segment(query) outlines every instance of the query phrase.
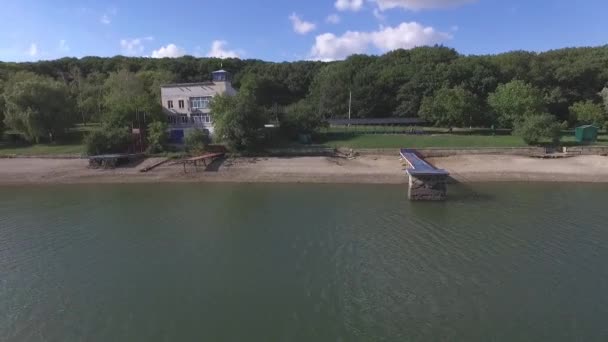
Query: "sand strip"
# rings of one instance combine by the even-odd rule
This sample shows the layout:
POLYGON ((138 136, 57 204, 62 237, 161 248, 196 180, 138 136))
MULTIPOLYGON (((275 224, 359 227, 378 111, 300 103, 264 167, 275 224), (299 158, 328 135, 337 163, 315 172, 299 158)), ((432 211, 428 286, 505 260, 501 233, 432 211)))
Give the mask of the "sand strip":
MULTIPOLYGON (((182 166, 166 163, 146 173, 138 172, 144 164, 113 170, 98 170, 88 169, 88 160, 70 159, 0 159, 0 185, 41 184, 98 183, 146 183, 169 182, 250 182, 293 183, 356 183, 379 184, 403 184, 408 182, 403 162, 396 156, 361 156, 353 159, 330 157, 256 158, 242 158, 230 159, 211 165, 206 172, 195 172, 194 168, 188 169, 185 175, 182 166)), ((547 160, 515 156, 493 155, 466 155, 450 157, 428 159, 431 163, 450 172, 455 180, 462 182, 524 181, 576 182, 608 182, 608 157, 594 156, 580 156, 564 159, 551 159, 547 160)))

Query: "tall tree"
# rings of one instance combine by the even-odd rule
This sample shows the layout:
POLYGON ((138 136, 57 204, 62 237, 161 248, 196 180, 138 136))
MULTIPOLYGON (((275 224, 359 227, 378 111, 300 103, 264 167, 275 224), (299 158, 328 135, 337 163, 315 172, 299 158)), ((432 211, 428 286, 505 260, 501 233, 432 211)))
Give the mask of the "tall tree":
POLYGON ((4 119, 5 103, 3 93, 4 95, 4 84, 3 80, 0 79, 0 140, 2 140, 4 131, 4 119))
POLYGON ((449 127, 449 128, 456 127, 472 126, 480 122, 481 113, 479 101, 475 95, 461 86, 451 88, 443 88, 437 91, 433 96, 425 97, 420 108, 419 116, 424 119, 435 124, 436 126, 449 127))
POLYGON ((132 72, 123 69, 117 72, 110 73, 104 85, 104 104, 105 112, 102 119, 105 123, 111 124, 117 126, 127 126, 133 124, 138 120, 143 120, 138 117, 138 113, 142 115, 146 114, 153 122, 153 118, 159 117, 161 110, 160 100, 157 104, 154 99, 146 90, 145 83, 132 72))
POLYGON ((86 125, 87 121, 88 121, 85 113, 86 109, 84 103, 86 100, 84 92, 85 83, 85 79, 79 67, 74 65, 70 70, 70 75, 72 80, 70 84, 70 89, 75 99, 76 103, 76 107, 81 119, 83 124, 86 125))
POLYGON ((149 71, 140 71, 136 76, 143 82, 143 86, 151 102, 160 104, 161 100, 160 87, 165 84, 169 84, 176 81, 176 76, 171 72, 167 70, 153 71, 147 70, 149 71))
POLYGON ((82 101, 79 102, 79 110, 84 114, 86 119, 89 121, 99 122, 101 119, 103 111, 104 95, 104 84, 107 76, 104 74, 96 71, 87 75, 86 79, 83 83, 82 88, 82 101))
POLYGON ((608 115, 608 87, 605 87, 599 94, 602 99, 604 105, 605 113, 607 113, 608 115))
POLYGON ((253 82, 248 82, 241 87, 240 92, 235 96, 228 96, 224 95, 215 97, 211 105, 211 109, 214 114, 214 125, 216 137, 227 145, 231 149, 240 151, 254 149, 258 146, 259 141, 258 139, 260 131, 264 126, 267 121, 267 113, 262 107, 257 104, 255 96, 256 86, 253 82))
POLYGON ((540 90, 533 86, 522 81, 516 80, 498 86, 495 92, 490 94, 488 98, 488 103, 497 116, 501 126, 507 128, 512 128, 527 116, 533 114, 538 114, 547 112, 543 96, 540 90))
POLYGON ((75 123, 75 104, 65 83, 27 72, 20 72, 13 75, 8 81, 4 92, 5 108, 5 122, 10 128, 19 132, 29 141, 39 142, 43 137, 53 141, 75 123))

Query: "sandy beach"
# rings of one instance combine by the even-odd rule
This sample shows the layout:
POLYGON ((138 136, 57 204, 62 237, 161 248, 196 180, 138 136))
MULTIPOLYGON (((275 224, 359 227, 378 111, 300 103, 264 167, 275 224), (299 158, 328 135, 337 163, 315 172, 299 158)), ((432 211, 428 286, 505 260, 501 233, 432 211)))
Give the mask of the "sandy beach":
MULTIPOLYGON (((185 174, 182 165, 169 162, 147 173, 141 173, 140 169, 159 160, 156 159, 147 160, 140 164, 111 170, 88 169, 88 160, 76 159, 47 159, 25 158, 0 159, 0 185, 36 184, 103 183, 205 182, 272 182, 295 183, 346 183, 397 184, 408 183, 404 164, 398 156, 360 156, 353 159, 334 157, 251 158, 235 158, 217 162, 204 171, 200 167, 197 173, 193 167, 188 167, 185 174)), ((608 182, 608 157, 596 156, 579 156, 561 159, 537 159, 529 157, 497 155, 463 155, 450 157, 427 159, 436 166, 448 170, 457 182, 529 181, 578 182, 608 182)))

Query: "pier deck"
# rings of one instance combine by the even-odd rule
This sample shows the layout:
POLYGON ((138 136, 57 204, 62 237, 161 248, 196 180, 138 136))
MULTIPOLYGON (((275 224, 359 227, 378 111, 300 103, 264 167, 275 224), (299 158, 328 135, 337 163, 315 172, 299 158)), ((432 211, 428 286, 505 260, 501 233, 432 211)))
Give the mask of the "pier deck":
POLYGON ((179 162, 183 164, 184 173, 187 173, 186 166, 188 164, 193 165, 195 168, 196 172, 198 172, 198 162, 202 162, 206 168, 208 166, 208 162, 209 160, 211 164, 215 159, 222 158, 226 155, 225 154, 224 151, 220 153, 210 153, 200 156, 181 161, 179 162))
POLYGON ((409 166, 406 171, 409 176, 409 199, 416 201, 439 201, 447 199, 447 181, 449 174, 446 170, 438 169, 426 161, 413 149, 402 149, 400 152, 402 158, 406 161, 409 166))

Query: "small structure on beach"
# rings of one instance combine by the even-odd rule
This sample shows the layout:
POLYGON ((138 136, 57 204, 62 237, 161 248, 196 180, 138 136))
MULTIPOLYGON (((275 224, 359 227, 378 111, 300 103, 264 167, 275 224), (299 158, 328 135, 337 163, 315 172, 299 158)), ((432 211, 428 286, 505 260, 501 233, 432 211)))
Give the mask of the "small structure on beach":
POLYGON ((184 173, 187 173, 186 165, 190 165, 194 166, 196 172, 198 172, 198 164, 203 163, 205 167, 206 167, 212 163, 217 159, 225 157, 225 152, 218 152, 216 153, 209 153, 199 156, 187 159, 182 160, 178 162, 183 164, 184 173))
POLYGON ((127 164, 143 159, 145 155, 142 153, 137 154, 113 154, 90 156, 89 159, 89 167, 92 168, 97 169, 101 168, 106 169, 113 169, 121 165, 127 164))
POLYGON ((598 128, 592 125, 585 125, 576 128, 575 133, 576 141, 580 143, 591 143, 597 141, 598 132, 598 128))
POLYGON ((408 163, 407 173, 409 176, 409 185, 408 196, 411 201, 442 201, 447 199, 447 182, 449 175, 447 171, 434 167, 422 158, 415 150, 409 149, 401 149, 401 157, 408 163))

